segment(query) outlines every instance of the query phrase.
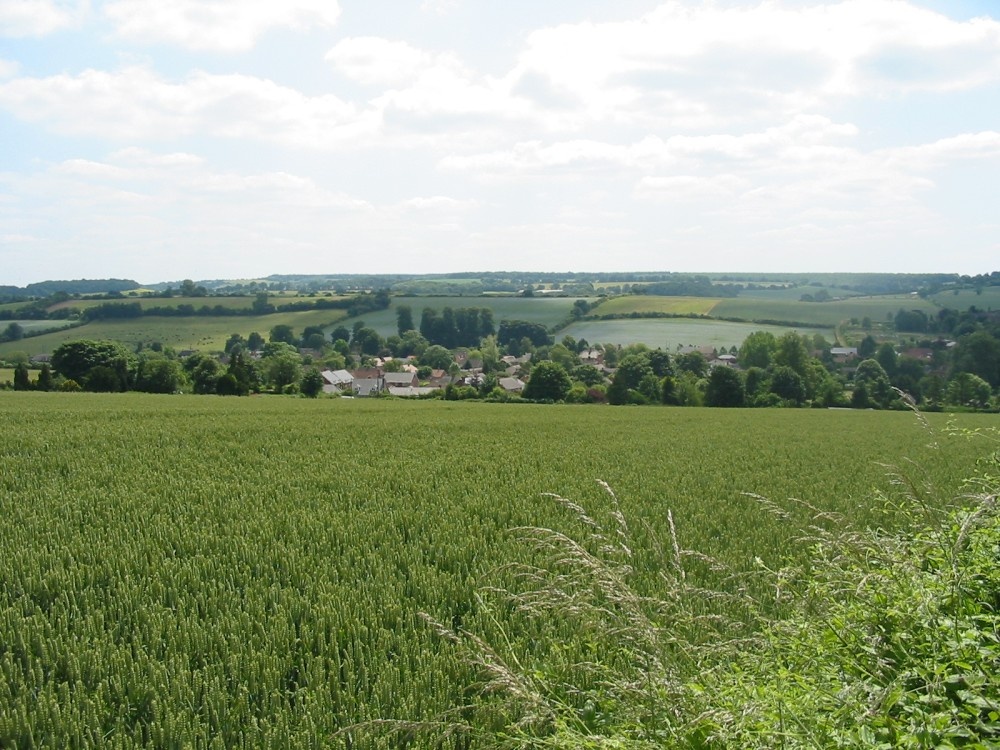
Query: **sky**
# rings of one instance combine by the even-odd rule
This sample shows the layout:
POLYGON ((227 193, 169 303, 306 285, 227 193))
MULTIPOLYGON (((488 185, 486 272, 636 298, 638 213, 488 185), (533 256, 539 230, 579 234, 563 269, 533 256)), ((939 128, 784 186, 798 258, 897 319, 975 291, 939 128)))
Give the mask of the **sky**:
POLYGON ((142 282, 257 278, 271 274, 444 273, 457 271, 894 272, 985 273, 1000 267, 1000 0, 711 1, 666 0, 0 0, 0 286, 69 278, 130 278, 142 282))

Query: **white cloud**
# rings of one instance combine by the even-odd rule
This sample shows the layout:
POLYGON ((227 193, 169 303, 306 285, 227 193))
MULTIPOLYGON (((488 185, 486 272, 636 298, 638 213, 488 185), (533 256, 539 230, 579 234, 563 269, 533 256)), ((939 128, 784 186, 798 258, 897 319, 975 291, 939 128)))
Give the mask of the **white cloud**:
POLYGON ((104 4, 104 14, 115 24, 118 35, 135 41, 173 44, 192 49, 226 52, 239 52, 251 49, 262 34, 273 28, 307 29, 311 27, 331 28, 339 19, 340 9, 337 0, 153 0, 113 0, 104 4))
POLYGON ((18 72, 20 68, 20 64, 16 61, 6 60, 0 58, 0 79, 9 78, 14 77, 18 72))
POLYGON ((438 15, 445 15, 452 12, 461 6, 463 0, 423 0, 420 7, 421 11, 427 13, 434 13, 438 15))
POLYGON ((360 83, 397 86, 412 82, 422 71, 434 65, 434 55, 403 42, 374 37, 355 37, 342 40, 326 54, 325 59, 333 64, 337 71, 360 83))
POLYGON ((467 199, 463 200, 440 195, 425 197, 417 197, 406 200, 402 205, 406 208, 422 211, 451 212, 451 213, 467 211, 481 206, 479 201, 467 199))
POLYGON ((884 151, 887 163, 910 169, 927 169, 941 164, 959 160, 1000 158, 1000 131, 984 131, 977 133, 965 133, 917 146, 888 149, 884 151))
POLYGON ((683 200, 710 198, 714 199, 732 197, 747 189, 751 184, 747 179, 730 174, 705 176, 682 175, 643 177, 638 184, 635 192, 642 197, 654 197, 658 199, 683 200))
POLYGON ((567 24, 532 32, 510 77, 515 88, 523 81, 544 81, 551 94, 575 102, 587 120, 621 123, 670 123, 682 127, 699 127, 807 110, 833 98, 903 93, 907 91, 960 89, 1000 80, 1000 23, 985 18, 961 22, 898 0, 846 0, 840 3, 797 7, 770 2, 751 6, 725 7, 720 4, 668 2, 642 18, 622 22, 567 24))
POLYGON ((89 0, 0 0, 0 36, 23 37, 40 37, 74 25, 84 17, 89 9, 89 0))
POLYGON ((355 140, 378 126, 376 115, 362 113, 333 95, 309 96, 266 80, 244 75, 215 75, 196 71, 179 83, 168 82, 145 68, 134 67, 111 73, 89 69, 75 76, 61 75, 44 78, 22 78, 0 84, 0 105, 24 120, 45 123, 47 127, 61 133, 130 140, 139 139, 164 140, 197 134, 270 141, 296 146, 322 149, 339 146, 343 140, 355 140))

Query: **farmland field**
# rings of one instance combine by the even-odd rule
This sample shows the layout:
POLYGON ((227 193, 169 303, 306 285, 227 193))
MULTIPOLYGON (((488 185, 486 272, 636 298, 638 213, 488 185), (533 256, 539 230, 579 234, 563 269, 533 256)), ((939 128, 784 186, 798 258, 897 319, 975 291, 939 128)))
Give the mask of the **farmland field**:
POLYGON ((486 297, 407 297, 393 298, 389 309, 369 313, 342 322, 349 327, 359 319, 384 337, 397 334, 396 307, 401 306, 410 306, 415 326, 419 326, 422 309, 431 308, 440 312, 446 306, 454 309, 474 307, 492 309, 496 327, 502 319, 520 320, 540 324, 550 327, 568 318, 576 297, 552 298, 486 297))
POLYGON ((780 286, 758 289, 745 289, 741 291, 739 297, 743 299, 754 299, 799 301, 802 296, 807 294, 814 295, 824 289, 831 298, 862 296, 858 292, 825 286, 799 285, 784 286, 780 286))
POLYGON ((813 303, 785 300, 773 300, 746 298, 741 297, 721 300, 712 311, 713 317, 740 318, 748 320, 791 321, 832 327, 847 319, 869 317, 876 322, 885 321, 900 309, 911 310, 920 309, 929 315, 936 314, 938 308, 929 301, 909 295, 891 296, 857 297, 847 300, 813 303))
POLYGON ((942 307, 961 310, 967 310, 971 305, 983 310, 1000 310, 1000 286, 985 287, 978 295, 973 289, 963 289, 956 292, 942 292, 933 296, 932 300, 942 307))
POLYGON ((673 297, 638 295, 626 295, 612 298, 603 303, 592 314, 601 315, 614 314, 625 315, 633 313, 655 313, 709 315, 719 300, 715 298, 691 297, 673 297))
MULTIPOLYGON (((506 579, 498 567, 531 554, 511 541, 510 527, 532 523, 572 529, 574 520, 541 493, 558 492, 607 515, 606 497, 594 479, 609 481, 633 527, 638 587, 653 588, 658 580, 652 538, 666 540, 666 510, 673 510, 682 543, 744 568, 756 555, 771 564, 796 553, 797 524, 773 519, 741 492, 755 492, 779 500, 792 496, 847 515, 854 523, 891 522, 873 489, 889 486, 880 463, 913 459, 947 498, 957 492, 982 446, 926 431, 910 414, 853 411, 649 409, 424 402, 28 393, 0 393, 0 581, 0 746, 343 748, 330 734, 353 722, 380 717, 425 718, 466 703, 474 674, 417 617, 422 610, 451 625, 495 636, 495 626, 474 595, 477 586, 506 579)), ((545 624, 503 620, 528 665, 551 647, 580 649, 545 624)), ((970 427, 991 424, 991 415, 967 415, 958 421, 970 427)), ((930 424, 941 428, 948 417, 928 414, 930 424)))
POLYGON ((0 345, 0 358, 12 351, 26 351, 30 354, 49 353, 66 341, 84 339, 115 340, 133 349, 140 342, 146 344, 156 341, 176 349, 188 349, 208 351, 222 351, 226 341, 232 333, 239 333, 245 337, 252 331, 258 331, 266 337, 271 328, 280 324, 291 325, 299 334, 308 325, 328 325, 343 317, 343 310, 317 310, 296 313, 279 313, 263 316, 237 316, 145 317, 132 320, 106 320, 92 322, 82 326, 0 345))
MULTIPOLYGON (((222 296, 200 297, 159 297, 127 297, 120 299, 71 299, 56 304, 48 309, 52 311, 67 308, 83 310, 106 304, 133 304, 138 303, 144 310, 157 307, 170 308, 175 308, 181 305, 190 305, 197 309, 206 305, 210 307, 220 306, 227 309, 249 309, 255 301, 255 296, 240 296, 230 297, 222 296)), ((278 297, 270 297, 271 304, 280 304, 282 300, 278 297)))
POLYGON ((833 328, 795 328, 761 324, 678 318, 658 318, 654 319, 643 319, 587 320, 574 323, 559 333, 594 343, 617 343, 623 345, 641 343, 671 351, 679 345, 725 347, 740 346, 747 336, 756 331, 768 331, 778 336, 792 330, 811 335, 819 333, 829 341, 835 340, 833 328))

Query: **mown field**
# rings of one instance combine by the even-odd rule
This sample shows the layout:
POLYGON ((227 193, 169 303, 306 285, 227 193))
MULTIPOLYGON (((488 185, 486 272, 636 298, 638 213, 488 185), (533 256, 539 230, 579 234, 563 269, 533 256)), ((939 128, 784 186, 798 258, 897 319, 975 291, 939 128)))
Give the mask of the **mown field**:
MULTIPOLYGON (((910 414, 850 411, 653 409, 421 402, 30 393, 0 393, 0 581, 0 747, 233 747, 278 748, 371 747, 358 732, 332 737, 337 730, 362 720, 390 717, 424 719, 471 702, 474 673, 420 620, 419 611, 494 638, 502 625, 528 667, 552 648, 586 651, 551 624, 511 620, 504 609, 484 613, 475 592, 483 585, 508 581, 500 566, 532 555, 512 541, 511 528, 530 523, 575 530, 574 518, 541 493, 559 492, 607 519, 609 503, 594 479, 610 482, 632 527, 638 587, 655 590, 660 546, 667 540, 667 510, 673 510, 682 543, 746 569, 755 555, 769 563, 800 554, 801 509, 791 511, 798 522, 778 521, 741 493, 754 492, 779 500, 792 496, 844 514, 855 523, 892 523, 875 489, 889 487, 883 463, 916 462, 911 471, 937 484, 941 498, 956 494, 982 446, 929 432, 910 414)), ((962 416, 963 425, 990 425, 992 416, 962 416)), ((948 417, 928 414, 930 425, 943 428, 948 417)))
POLYGON ((793 330, 809 335, 820 333, 829 341, 834 341, 834 329, 824 327, 801 329, 773 325, 679 318, 652 318, 640 319, 587 320, 574 323, 560 332, 560 336, 567 335, 593 343, 615 343, 623 345, 641 343, 671 352, 679 346, 700 346, 725 347, 740 346, 747 336, 756 331, 768 331, 778 336, 793 330))
POLYGON ((297 313, 279 313, 263 316, 236 316, 146 317, 130 320, 106 320, 90 322, 85 325, 21 340, 0 344, 0 358, 13 351, 23 351, 31 354, 50 353, 63 342, 81 339, 116 340, 132 348, 140 343, 147 344, 157 341, 180 350, 222 351, 226 341, 232 333, 239 333, 245 337, 252 331, 260 332, 266 339, 270 329, 279 324, 291 325, 299 334, 306 326, 315 325, 327 326, 341 319, 346 312, 340 310, 317 310, 297 313))

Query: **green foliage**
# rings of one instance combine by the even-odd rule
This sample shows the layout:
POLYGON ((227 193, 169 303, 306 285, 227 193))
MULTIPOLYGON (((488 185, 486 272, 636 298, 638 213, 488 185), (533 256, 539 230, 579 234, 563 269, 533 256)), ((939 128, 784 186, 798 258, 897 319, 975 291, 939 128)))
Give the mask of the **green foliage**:
POLYGON ((530 377, 523 391, 523 397, 527 399, 561 401, 565 399, 572 386, 570 378, 563 366, 556 362, 550 361, 541 361, 532 368, 530 377))
POLYGON ((304 373, 300 382, 299 389, 302 394, 310 398, 315 398, 323 392, 324 380, 318 369, 314 368, 309 368, 304 373))
POLYGON ((183 370, 180 364, 174 360, 164 359, 146 359, 140 362, 135 384, 135 390, 151 393, 173 393, 179 390, 183 383, 183 370))
MULTIPOLYGON (((975 477, 971 506, 942 510, 924 484, 896 478, 904 493, 893 499, 901 531, 844 530, 843 518, 813 509, 809 555, 804 562, 772 568, 758 557, 756 575, 741 576, 729 570, 725 587, 704 587, 704 565, 724 571, 719 561, 682 547, 669 511, 669 535, 659 543, 660 587, 651 596, 636 581, 639 545, 611 488, 609 507, 600 515, 560 496, 550 496, 574 518, 576 533, 537 527, 517 530, 531 551, 531 563, 521 566, 518 587, 501 590, 499 610, 512 609, 528 619, 557 624, 575 642, 588 645, 582 652, 555 646, 540 658, 514 652, 509 631, 497 645, 436 625, 438 633, 456 644, 480 670, 484 697, 469 731, 481 724, 492 725, 492 746, 515 748, 880 748, 992 748, 1000 744, 1000 637, 998 631, 1000 520, 997 515, 1000 463, 995 453, 975 477), (770 591, 752 596, 753 577, 770 591)), ((789 511, 758 496, 763 508, 788 521, 789 511)))
POLYGON ((54 369, 65 378, 87 383, 93 378, 95 386, 94 390, 124 390, 129 386, 136 363, 135 356, 121 344, 111 341, 78 340, 62 344, 53 352, 51 363, 54 369), (95 375, 93 371, 98 368, 102 369, 95 375))
POLYGON ((22 363, 15 367, 13 383, 14 390, 29 390, 31 387, 30 377, 28 369, 26 365, 22 363))
POLYGON ((745 391, 742 373, 734 369, 724 366, 713 367, 709 375, 705 391, 704 402, 706 406, 721 407, 742 407, 745 402, 745 391))

